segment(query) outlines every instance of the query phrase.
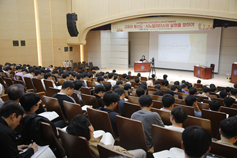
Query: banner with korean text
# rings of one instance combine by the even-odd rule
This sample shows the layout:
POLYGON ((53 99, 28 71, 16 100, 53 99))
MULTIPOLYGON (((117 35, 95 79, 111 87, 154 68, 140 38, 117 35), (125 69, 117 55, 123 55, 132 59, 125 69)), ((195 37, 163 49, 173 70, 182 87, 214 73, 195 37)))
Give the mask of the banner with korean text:
POLYGON ((111 32, 130 32, 149 31, 177 31, 186 30, 184 31, 191 30, 212 30, 213 28, 213 19, 200 18, 186 17, 153 17, 149 18, 140 18, 113 23, 111 25, 111 32))

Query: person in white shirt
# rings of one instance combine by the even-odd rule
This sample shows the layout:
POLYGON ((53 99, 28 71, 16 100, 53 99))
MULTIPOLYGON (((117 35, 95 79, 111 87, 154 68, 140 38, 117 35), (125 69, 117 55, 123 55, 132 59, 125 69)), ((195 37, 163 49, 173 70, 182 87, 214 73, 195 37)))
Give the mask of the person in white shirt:
POLYGON ((108 76, 109 80, 106 81, 109 82, 110 82, 112 87, 115 85, 116 85, 116 80, 115 82, 113 73, 109 73, 108 76))
POLYGON ((97 77, 97 82, 95 82, 96 87, 98 85, 103 85, 104 78, 102 76, 98 76, 100 77, 97 77))
POLYGON ((32 79, 34 78, 35 74, 34 72, 36 71, 34 69, 30 69, 29 72, 30 73, 25 74, 24 77, 28 77, 32 79))
POLYGON ((182 132, 184 131, 184 128, 182 127, 183 123, 187 118, 187 114, 184 108, 180 106, 177 106, 175 107, 171 110, 170 121, 172 124, 171 126, 165 126, 165 128, 182 132))
POLYGON ((175 98, 170 94, 165 94, 162 98, 162 102, 163 108, 159 109, 165 111, 170 111, 174 108, 175 98))
POLYGON ((204 86, 202 87, 203 93, 202 94, 198 94, 195 96, 201 96, 209 98, 207 99, 210 100, 212 99, 207 95, 209 95, 210 89, 208 87, 204 86))

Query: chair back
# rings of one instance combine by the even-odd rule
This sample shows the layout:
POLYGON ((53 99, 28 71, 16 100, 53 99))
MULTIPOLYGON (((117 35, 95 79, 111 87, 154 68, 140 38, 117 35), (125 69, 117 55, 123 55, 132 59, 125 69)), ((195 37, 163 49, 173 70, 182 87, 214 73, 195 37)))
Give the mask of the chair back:
POLYGON ((162 102, 162 101, 153 100, 153 108, 160 109, 163 107, 162 102))
POLYGON ((91 108, 87 108, 87 111, 89 119, 95 130, 103 130, 103 131, 111 133, 114 137, 115 137, 112 127, 111 122, 109 116, 110 115, 106 112, 99 110, 91 108))
POLYGON ((147 81, 147 77, 141 77, 142 82, 143 81, 147 81))
POLYGON ((81 62, 78 62, 78 66, 80 69, 81 66, 81 62))
POLYGON ((125 154, 124 154, 121 152, 116 151, 109 148, 101 144, 98 144, 97 147, 99 151, 100 157, 102 158, 106 158, 120 156, 124 158, 132 158, 132 156, 125 154))
POLYGON ((198 83, 194 83, 194 87, 197 88, 202 88, 204 86, 202 84, 198 83))
POLYGON ((139 105, 127 102, 124 102, 125 114, 127 118, 131 118, 131 115, 135 112, 141 110, 141 107, 139 105))
POLYGON ((44 79, 44 81, 43 79, 46 91, 47 97, 49 92, 49 87, 54 87, 53 84, 53 82, 49 80, 44 79))
MULTIPOLYGON (((183 100, 185 100, 185 99, 189 94, 182 93, 178 92, 178 94, 182 96, 183 100)), ((185 102, 185 104, 186 104, 186 103, 185 102)))
POLYGON ((73 67, 75 68, 79 68, 78 67, 77 63, 73 63, 73 67))
POLYGON ((202 118, 209 119, 211 122, 212 136, 213 138, 217 138, 217 137, 219 130, 220 122, 225 119, 226 119, 226 114, 222 112, 211 111, 203 109, 202 112, 202 118))
POLYGON ((24 77, 25 84, 28 90, 29 89, 33 89, 35 93, 36 90, 33 83, 31 78, 27 77, 24 77))
POLYGON ((152 124, 152 137, 154 149, 154 152, 158 152, 164 150, 168 150, 173 147, 176 147, 181 148, 182 134, 182 132, 168 129, 157 125, 152 124))
POLYGON ((148 149, 147 145, 144 131, 142 122, 140 121, 135 120, 131 119, 116 115, 116 119, 118 130, 120 141, 120 145, 126 149, 128 150, 135 149, 143 149, 144 151, 148 151, 148 149))
POLYGON ((187 115, 194 116, 195 116, 194 112, 194 108, 186 105, 176 104, 173 106, 180 106, 184 108, 187 114, 187 115))
POLYGON ((91 93, 90 89, 85 87, 81 87, 80 89, 81 93, 89 95, 91 95, 91 93))
POLYGON ((181 99, 175 99, 175 103, 177 104, 186 105, 186 104, 185 100, 181 99))
POLYGON ((45 90, 42 83, 40 79, 33 78, 34 85, 36 90, 36 92, 45 92, 45 90))
POLYGON ((89 62, 89 67, 92 68, 93 68, 93 63, 91 62, 89 62))
POLYGON ((172 112, 164 111, 159 109, 153 108, 151 108, 151 111, 154 112, 158 113, 160 116, 162 120, 165 125, 172 125, 172 123, 170 121, 170 113, 172 112))
POLYGON ((92 108, 98 109, 99 107, 99 105, 98 105, 96 97, 92 95, 89 95, 81 93, 82 100, 84 105, 91 105, 94 107, 92 108))
POLYGON ((228 158, 236 158, 237 154, 237 149, 236 147, 225 144, 223 144, 216 142, 212 141, 211 145, 211 149, 210 153, 214 154, 228 158))
POLYGON ((205 103, 198 103, 200 102, 197 103, 201 111, 204 109, 209 109, 209 104, 205 103))
POLYGON ((204 99, 208 99, 208 97, 202 96, 196 96, 203 102, 204 99))
POLYGON ((55 88, 51 87, 49 87, 48 90, 47 96, 51 97, 55 94, 60 92, 60 89, 55 88))
POLYGON ((133 96, 128 96, 128 102, 136 104, 139 104, 139 97, 133 96))
POLYGON ((76 93, 74 92, 71 96, 75 101, 77 104, 81 104, 79 99, 76 93))
POLYGON ((189 126, 196 125, 201 127, 205 129, 211 134, 211 121, 207 119, 200 118, 192 116, 188 116, 188 117, 183 124, 184 129, 185 128, 189 126))
POLYGON ((96 87, 95 82, 91 81, 87 81, 87 86, 90 87, 95 87, 95 85, 96 87))
MULTIPOLYGON (((212 101, 207 99, 203 99, 203 102, 209 104, 212 101)), ((213 99, 212 100, 213 100, 213 99)))
POLYGON ((215 97, 216 98, 218 97, 215 95, 208 95, 211 99, 212 101, 215 97))
POLYGON ((237 109, 228 107, 221 106, 221 108, 220 112, 225 112, 223 113, 229 114, 229 117, 236 116, 237 114, 237 109))
POLYGON ((41 145, 49 145, 53 148, 57 150, 53 150, 54 153, 56 157, 63 157, 65 156, 63 147, 60 144, 55 135, 51 125, 47 123, 43 122, 41 122, 41 124, 40 131, 42 144, 38 144, 41 145))
POLYGON ((5 102, 9 101, 9 99, 8 94, 5 94, 1 96, 1 99, 5 102))
POLYGON ((54 111, 59 115, 59 119, 64 120, 66 123, 66 119, 63 113, 60 105, 58 101, 58 99, 46 96, 43 96, 43 98, 47 111, 54 111))
POLYGON ((0 77, 0 82, 4 87, 5 91, 7 88, 7 86, 4 81, 2 77, 0 77))
POLYGON ((89 147, 88 141, 84 137, 80 137, 72 135, 69 134, 65 132, 60 129, 58 131, 64 148, 67 156, 69 158, 93 158, 92 155, 91 151, 89 147))
POLYGON ((20 84, 24 86, 24 90, 26 93, 27 90, 25 86, 25 84, 23 80, 14 80, 14 84, 20 84))
POLYGON ((8 88, 9 87, 14 84, 13 83, 13 82, 11 78, 6 78, 4 79, 8 88))
POLYGON ((80 104, 72 103, 67 101, 63 101, 64 108, 67 116, 68 121, 70 122, 74 116, 75 116, 79 114, 83 115, 83 110, 82 112, 81 106, 80 104))
POLYGON ((22 80, 23 82, 22 76, 16 75, 14 76, 16 80, 22 80))
POLYGON ((44 92, 37 92, 39 93, 35 93, 39 95, 42 102, 41 103, 39 106, 39 107, 36 111, 35 113, 39 114, 40 113, 45 112, 44 106, 45 106, 43 98, 44 95, 45 97, 46 93, 44 92))
POLYGON ((224 99, 220 98, 213 98, 213 100, 216 100, 220 102, 222 107, 223 105, 224 107, 224 99))
POLYGON ((79 68, 85 68, 85 64, 81 64, 81 67, 79 68))

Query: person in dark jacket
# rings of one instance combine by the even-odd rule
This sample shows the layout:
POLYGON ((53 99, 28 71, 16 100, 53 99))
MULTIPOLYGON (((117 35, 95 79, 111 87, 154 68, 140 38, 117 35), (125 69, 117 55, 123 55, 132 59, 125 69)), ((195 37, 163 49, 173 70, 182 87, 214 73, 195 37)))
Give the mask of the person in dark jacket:
POLYGON ((15 135, 13 130, 20 124, 20 121, 24 113, 24 109, 17 103, 12 101, 7 101, 9 102, 4 103, 0 110, 0 157, 3 158, 29 158, 38 150, 38 146, 35 142, 29 145, 18 145, 17 147, 17 141, 16 143, 15 135), (19 152, 24 150, 22 149, 24 148, 28 148, 25 152, 20 154, 19 152))

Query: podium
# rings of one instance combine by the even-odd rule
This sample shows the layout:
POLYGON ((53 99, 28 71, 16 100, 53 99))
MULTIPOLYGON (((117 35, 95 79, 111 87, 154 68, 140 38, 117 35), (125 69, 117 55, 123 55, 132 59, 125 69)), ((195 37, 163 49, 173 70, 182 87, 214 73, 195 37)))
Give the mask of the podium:
POLYGON ((212 68, 210 67, 202 67, 194 66, 194 76, 199 78, 206 79, 212 79, 212 68))
POLYGON ((232 65, 231 78, 231 82, 233 83, 237 83, 237 64, 233 63, 232 65))
POLYGON ((144 63, 146 62, 143 63, 140 63, 134 62, 134 72, 150 72, 151 68, 151 63, 146 63, 148 62, 144 63))

